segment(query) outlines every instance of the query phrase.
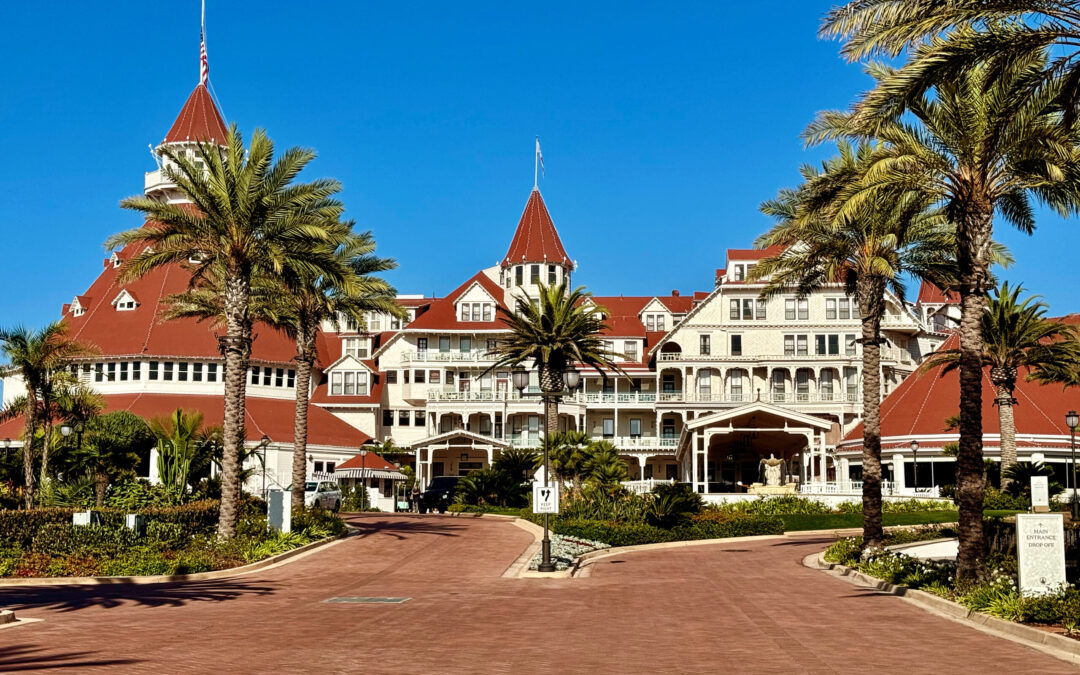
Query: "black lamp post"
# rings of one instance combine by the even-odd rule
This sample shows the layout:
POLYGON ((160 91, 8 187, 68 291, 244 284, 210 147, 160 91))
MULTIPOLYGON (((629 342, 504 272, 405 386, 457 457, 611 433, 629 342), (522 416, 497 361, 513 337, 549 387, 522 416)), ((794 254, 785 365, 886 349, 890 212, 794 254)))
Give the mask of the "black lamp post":
POLYGON ((365 511, 367 507, 367 497, 366 474, 366 456, 368 451, 365 449, 361 449, 359 454, 361 458, 361 487, 362 491, 361 500, 361 511, 365 511))
POLYGON ((265 503, 267 496, 267 487, 266 483, 267 477, 266 472, 267 454, 268 446, 271 441, 270 437, 268 435, 264 434, 261 439, 260 445, 262 446, 262 498, 265 503))
MULTIPOLYGON (((538 395, 542 398, 545 405, 545 413, 543 417, 543 487, 549 487, 549 455, 550 435, 554 430, 548 429, 548 423, 546 411, 546 404, 556 405, 564 392, 546 392, 542 390, 538 394, 526 393, 529 380, 529 372, 523 369, 517 369, 512 372, 512 384, 518 391, 520 396, 538 395)), ((544 532, 542 542, 542 554, 541 561, 537 568, 539 572, 553 572, 557 570, 551 559, 551 553, 549 531, 549 514, 545 513, 543 517, 544 532)), ((573 367, 563 372, 563 385, 568 390, 575 390, 580 383, 580 374, 573 367)))
POLYGON ((919 443, 915 440, 912 440, 910 444, 913 456, 914 471, 913 484, 914 491, 917 495, 918 483, 918 470, 917 455, 919 447, 919 443))
POLYGON ((1076 453, 1075 434, 1077 426, 1080 425, 1080 417, 1075 410, 1069 410, 1066 415, 1066 423, 1070 430, 1071 465, 1072 485, 1072 494, 1070 497, 1072 520, 1080 520, 1080 503, 1077 499, 1077 482, 1076 453))

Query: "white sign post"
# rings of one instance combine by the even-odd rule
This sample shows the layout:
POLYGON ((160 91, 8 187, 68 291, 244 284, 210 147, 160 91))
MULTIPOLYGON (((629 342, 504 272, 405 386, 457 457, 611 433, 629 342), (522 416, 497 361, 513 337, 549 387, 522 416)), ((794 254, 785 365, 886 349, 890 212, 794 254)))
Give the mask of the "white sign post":
POLYGON ((1021 594, 1027 596, 1041 595, 1057 592, 1066 581, 1065 562, 1065 548, 1063 518, 1062 514, 1043 514, 1017 514, 1016 518, 1019 585, 1021 594))
POLYGON ((1049 512, 1049 499, 1048 476, 1031 476, 1031 501, 1033 511, 1037 513, 1044 513, 1049 512))
POLYGON ((557 485, 553 484, 545 485, 541 483, 537 483, 533 485, 533 495, 532 510, 534 514, 559 514, 559 491, 557 485))

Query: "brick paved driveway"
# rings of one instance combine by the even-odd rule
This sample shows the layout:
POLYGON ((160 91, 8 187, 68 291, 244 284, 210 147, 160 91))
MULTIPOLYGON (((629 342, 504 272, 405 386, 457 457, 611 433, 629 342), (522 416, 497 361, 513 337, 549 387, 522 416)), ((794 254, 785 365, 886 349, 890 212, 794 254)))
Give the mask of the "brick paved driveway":
POLYGON ((803 556, 824 546, 824 540, 768 540, 628 554, 597 561, 586 578, 559 580, 501 579, 501 574, 531 541, 531 536, 508 522, 484 519, 371 515, 351 518, 365 533, 292 564, 230 580, 170 585, 0 589, 0 605, 46 621, 0 631, 0 672, 20 669, 135 672, 594 673, 841 672, 963 672, 1060 673, 1076 671, 1051 657, 930 615, 897 598, 863 590, 800 565, 803 556), (326 604, 333 596, 406 596, 412 599, 401 605, 326 604))

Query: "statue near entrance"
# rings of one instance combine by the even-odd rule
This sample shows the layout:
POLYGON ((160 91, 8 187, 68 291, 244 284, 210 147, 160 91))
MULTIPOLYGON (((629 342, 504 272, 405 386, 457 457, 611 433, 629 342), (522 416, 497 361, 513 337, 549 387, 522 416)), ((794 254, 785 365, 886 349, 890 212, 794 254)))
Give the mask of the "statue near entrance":
POLYGON ((790 494, 795 492, 795 484, 787 482, 788 476, 786 462, 782 459, 775 458, 775 454, 771 453, 768 458, 762 458, 759 463, 759 481, 750 487, 749 492, 753 494, 790 494))

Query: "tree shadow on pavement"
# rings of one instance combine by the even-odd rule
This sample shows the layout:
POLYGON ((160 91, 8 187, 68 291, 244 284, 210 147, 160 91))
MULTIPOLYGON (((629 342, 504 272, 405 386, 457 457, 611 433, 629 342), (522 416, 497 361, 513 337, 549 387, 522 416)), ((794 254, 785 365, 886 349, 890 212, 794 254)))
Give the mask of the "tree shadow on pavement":
POLYGON ((403 540, 412 535, 431 534, 439 536, 455 537, 460 536, 460 532, 466 529, 464 526, 445 521, 450 519, 428 520, 417 519, 385 520, 365 520, 359 521, 353 521, 349 524, 360 531, 351 536, 364 538, 376 535, 386 535, 403 540))
POLYGON ((0 672, 32 671, 36 670, 70 668, 83 669, 97 667, 106 668, 114 666, 135 664, 141 661, 137 659, 87 659, 91 652, 66 652, 42 654, 47 648, 28 645, 14 645, 0 648, 0 672))
POLYGON ((246 596, 261 596, 275 592, 274 586, 265 582, 257 584, 245 581, 227 580, 208 580, 159 584, 117 584, 39 587, 32 586, 7 588, 0 591, 0 605, 12 609, 44 609, 67 612, 93 607, 112 608, 127 605, 152 607, 165 606, 180 606, 194 602, 224 602, 246 596))

